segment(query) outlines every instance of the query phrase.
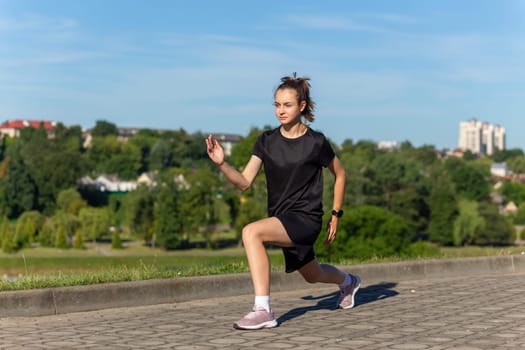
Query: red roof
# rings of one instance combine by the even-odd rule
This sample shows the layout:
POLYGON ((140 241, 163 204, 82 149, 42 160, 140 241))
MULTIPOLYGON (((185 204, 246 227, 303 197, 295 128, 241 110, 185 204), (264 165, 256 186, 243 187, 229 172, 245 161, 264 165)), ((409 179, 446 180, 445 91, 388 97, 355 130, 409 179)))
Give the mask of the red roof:
POLYGON ((8 121, 0 125, 0 129, 24 129, 22 128, 28 127, 39 128, 41 124, 42 124, 45 130, 54 130, 55 128, 56 123, 51 121, 29 120, 24 120, 16 119, 18 120, 14 120, 8 121))

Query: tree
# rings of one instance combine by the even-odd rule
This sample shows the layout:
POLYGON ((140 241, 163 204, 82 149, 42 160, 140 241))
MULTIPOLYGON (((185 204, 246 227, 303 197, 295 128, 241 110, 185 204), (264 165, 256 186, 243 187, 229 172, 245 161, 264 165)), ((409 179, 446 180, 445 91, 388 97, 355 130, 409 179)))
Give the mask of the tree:
POLYGON ((218 193, 218 176, 207 167, 203 167, 197 171, 189 173, 186 179, 189 184, 189 189, 181 192, 181 200, 180 209, 182 214, 185 231, 195 233, 202 229, 208 246, 212 247, 210 225, 217 224, 217 218, 215 214, 215 204, 218 193))
POLYGON ((73 248, 76 249, 83 249, 84 247, 84 240, 83 236, 82 231, 81 229, 77 229, 74 236, 73 241, 73 248))
POLYGON ((3 216, 0 228, 1 247, 4 252, 8 253, 12 253, 16 251, 16 245, 14 240, 14 236, 9 223, 9 219, 5 216, 3 216))
POLYGON ((466 150, 463 154, 463 155, 462 159, 466 161, 471 161, 477 159, 477 156, 469 150, 466 150))
POLYGON ((421 164, 425 166, 430 166, 436 163, 437 159, 437 152, 434 146, 430 145, 424 145, 420 147, 412 150, 409 154, 410 158, 421 164))
POLYGON ((265 130, 270 129, 270 126, 265 126, 263 129, 253 128, 250 131, 247 136, 243 138, 232 148, 231 157, 232 166, 238 169, 243 169, 251 157, 254 145, 259 135, 265 130))
POLYGON ((142 166, 142 150, 136 144, 118 141, 117 136, 94 137, 92 143, 87 153, 89 161, 97 174, 103 173, 114 174, 123 179, 135 179, 142 166))
MULTIPOLYGON (((4 159, 7 146, 7 140, 6 142, 7 137, 1 137, 0 140, 0 161, 3 161, 4 159)), ((0 174, 0 178, 2 176, 1 172, 0 174)))
POLYGON ((431 181, 430 186, 430 193, 428 199, 428 205, 430 210, 429 233, 429 237, 431 241, 450 246, 453 242, 453 223, 458 214, 454 186, 447 173, 442 172, 440 168, 436 167, 431 172, 430 177, 431 181))
POLYGON ((58 209, 55 214, 46 221, 39 236, 39 242, 44 246, 63 247, 63 241, 57 242, 57 239, 63 240, 62 234, 65 238, 68 246, 71 239, 79 228, 80 227, 80 223, 77 217, 58 209), (58 235, 59 229, 63 231, 58 235))
POLYGON ((34 209, 37 203, 37 186, 28 166, 25 163, 20 151, 20 146, 16 143, 9 151, 9 156, 5 159, 8 163, 7 168, 7 178, 0 179, 1 192, 3 195, 3 205, 5 206, 2 211, 10 217, 18 217, 22 212, 34 209))
POLYGON ((42 228, 45 219, 43 215, 37 211, 26 211, 18 218, 16 226, 16 244, 18 248, 29 246, 31 243, 36 241, 36 238, 42 228))
POLYGON ((475 243, 479 245, 508 245, 514 243, 516 233, 512 225, 504 216, 500 215, 498 206, 492 203, 484 202, 479 203, 479 214, 484 218, 485 225, 476 232, 475 243))
POLYGON ((123 248, 121 239, 120 234, 117 229, 112 232, 112 248, 115 249, 121 249, 123 248))
POLYGON ((194 166, 191 161, 190 151, 189 146, 193 141, 190 135, 185 131, 185 130, 182 129, 161 135, 164 140, 168 141, 171 147, 171 152, 173 155, 171 166, 189 168, 194 166), (190 160, 189 162, 185 162, 186 160, 190 160))
POLYGON ((424 232, 428 227, 428 223, 430 219, 430 210, 427 203, 426 198, 427 197, 426 188, 417 184, 412 184, 415 186, 407 186, 392 194, 391 199, 391 212, 400 216, 408 220, 418 232, 424 232))
POLYGON ((79 211, 83 208, 87 206, 87 202, 83 199, 79 192, 74 188, 68 188, 70 189, 63 190, 58 194, 57 201, 57 207, 67 213, 74 215, 78 215, 79 211))
POLYGON ((508 166, 514 173, 518 173, 521 174, 525 173, 525 157, 523 156, 514 156, 516 157, 509 158, 506 162, 508 166))
POLYGON ((115 135, 108 135, 106 136, 93 137, 91 144, 87 151, 87 157, 89 161, 90 167, 97 173, 102 173, 106 172, 106 164, 112 157, 120 152, 120 143, 115 135))
POLYGON ((454 183, 457 194, 471 200, 480 201, 487 200, 489 197, 489 186, 487 180, 486 180, 489 174, 489 170, 488 168, 483 171, 474 164, 464 162, 455 158, 449 158, 445 163, 446 168, 450 174, 450 178, 454 183))
POLYGON ((375 158, 376 155, 379 151, 376 142, 369 140, 359 140, 354 146, 352 150, 352 154, 356 155, 360 155, 371 161, 375 158))
POLYGON ((16 225, 15 228, 14 232, 14 236, 12 238, 13 242, 12 243, 13 246, 15 251, 17 251, 25 247, 29 247, 29 237, 24 229, 21 225, 16 225))
POLYGON ((63 225, 58 225, 55 238, 55 246, 56 248, 65 249, 69 248, 68 240, 68 236, 65 229, 63 225))
POLYGON ((387 209, 391 209, 391 201, 393 193, 399 191, 404 185, 402 182, 405 175, 405 165, 395 154, 388 152, 379 153, 371 162, 370 171, 374 182, 379 188, 381 195, 381 204, 387 209))
POLYGON ((174 180, 172 178, 170 182, 164 183, 156 197, 155 210, 154 209, 155 222, 154 226, 155 240, 158 244, 166 249, 175 249, 180 246, 182 239, 182 228, 183 228, 181 211, 179 207, 179 203, 180 193, 174 180))
POLYGON ((104 164, 104 172, 112 174, 116 174, 121 178, 125 180, 132 180, 136 178, 139 173, 139 169, 141 168, 141 150, 137 146, 130 143, 121 143, 116 154, 113 154, 111 158, 104 164))
POLYGON ((138 234, 143 238, 145 242, 149 243, 151 242, 154 228, 154 207, 155 199, 148 187, 144 185, 140 185, 137 189, 129 193, 128 194, 124 201, 125 211, 125 222, 129 227, 132 233, 138 234))
POLYGON ((159 170, 161 171, 168 168, 172 164, 174 157, 171 146, 167 140, 163 139, 158 139, 151 148, 151 152, 149 158, 150 170, 159 170))
POLYGON ((54 142, 58 144, 62 147, 66 149, 71 151, 82 152, 84 151, 84 137, 82 127, 79 125, 75 125, 67 127, 61 123, 57 123, 55 127, 54 136, 54 142))
POLYGON ((525 202, 523 202, 519 204, 517 213, 515 215, 513 219, 514 224, 517 225, 525 225, 525 202))
POLYGON ((504 162, 511 158, 519 156, 523 157, 525 155, 523 151, 523 150, 516 148, 512 149, 508 149, 502 150, 496 149, 495 153, 492 156, 492 160, 493 158, 494 162, 500 162, 498 163, 504 162))
POLYGON ((136 146, 136 147, 140 152, 141 157, 140 162, 140 167, 138 170, 139 173, 147 172, 152 170, 151 159, 150 159, 152 147, 157 141, 160 137, 159 132, 148 129, 141 129, 135 135, 128 139, 128 142, 136 146))
POLYGON ((367 176, 371 182, 366 189, 369 198, 368 202, 371 204, 379 205, 392 212, 410 220, 413 225, 419 230, 424 230, 426 228, 429 215, 429 211, 424 199, 428 191, 425 179, 422 174, 423 165, 417 163, 413 159, 409 158, 407 153, 397 152, 378 152, 375 157, 371 162, 367 172, 367 176))
MULTIPOLYGON (((368 176, 369 160, 362 155, 354 155, 349 152, 344 151, 341 155, 341 161, 345 169, 347 181, 345 196, 345 206, 354 207, 373 203, 370 196, 373 192, 374 199, 377 193, 374 193, 375 188, 372 178, 368 176)), ((327 190, 324 195, 324 203, 330 203, 333 199, 333 176, 330 174, 329 176, 325 176, 325 187, 327 190)))
POLYGON ((230 219, 229 224, 233 227, 236 223, 239 215, 240 209, 240 200, 239 191, 231 185, 225 186, 222 190, 222 194, 224 202, 228 205, 229 211, 229 217, 230 219))
POLYGON ((456 246, 461 246, 465 244, 472 244, 475 240, 477 233, 485 226, 485 222, 478 212, 478 203, 474 201, 463 199, 458 200, 458 215, 454 222, 453 229, 453 244, 456 246))
POLYGON ((105 120, 97 120, 95 126, 92 130, 91 133, 93 137, 97 137, 114 136, 118 136, 118 130, 117 126, 113 123, 109 122, 105 120))
POLYGON ((100 238, 109 233, 109 229, 111 225, 111 216, 110 211, 106 208, 97 208, 87 207, 81 209, 78 215, 78 219, 82 228, 82 231, 86 234, 86 238, 88 238, 94 241, 100 238))
POLYGON ((49 219, 45 221, 41 231, 38 237, 38 241, 42 247, 54 247, 55 239, 56 226, 52 219, 49 219))
POLYGON ((505 181, 500 189, 500 193, 505 197, 505 201, 508 202, 512 201, 518 204, 521 203, 525 203, 525 184, 505 181))
POLYGON ((19 140, 21 144, 20 153, 27 168, 36 186, 37 204, 34 208, 47 215, 52 215, 56 207, 56 200, 59 192, 64 189, 75 186, 77 181, 85 172, 86 168, 83 157, 80 152, 81 142, 78 135, 74 133, 69 134, 61 131, 57 137, 51 139, 47 137, 45 130, 41 131, 27 128, 22 130, 21 136, 19 140), (24 131, 27 129, 31 129, 34 131, 24 131), (65 138, 67 134, 71 138, 65 138))

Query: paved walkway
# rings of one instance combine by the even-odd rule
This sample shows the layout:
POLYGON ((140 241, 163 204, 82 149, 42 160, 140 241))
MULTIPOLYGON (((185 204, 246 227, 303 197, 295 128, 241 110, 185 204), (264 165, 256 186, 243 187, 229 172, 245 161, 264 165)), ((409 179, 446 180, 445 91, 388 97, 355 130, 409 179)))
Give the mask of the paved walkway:
POLYGON ((400 349, 454 349, 459 350, 490 349, 525 349, 525 274, 521 274, 494 275, 398 282, 390 281, 369 285, 364 281, 357 297, 357 306, 349 310, 338 310, 333 307, 336 296, 332 288, 304 289, 292 292, 275 293, 271 298, 280 326, 276 328, 257 331, 240 331, 232 329, 232 323, 248 311, 252 301, 251 295, 142 307, 126 308, 27 318, 0 318, 0 349, 240 349, 321 349, 326 350, 359 349, 363 350, 400 349))

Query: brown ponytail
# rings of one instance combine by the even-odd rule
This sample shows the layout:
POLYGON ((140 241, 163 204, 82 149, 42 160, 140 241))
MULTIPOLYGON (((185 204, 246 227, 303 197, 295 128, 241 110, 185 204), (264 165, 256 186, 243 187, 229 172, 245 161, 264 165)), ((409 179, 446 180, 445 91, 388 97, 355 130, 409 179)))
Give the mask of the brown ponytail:
POLYGON ((305 101, 306 105, 304 109, 301 114, 308 122, 314 122, 314 116, 313 112, 315 107, 315 103, 311 100, 310 95, 310 84, 309 82, 310 78, 306 77, 301 77, 297 78, 294 72, 293 77, 287 76, 281 78, 281 82, 275 91, 276 94, 278 90, 288 89, 292 89, 296 91, 298 99, 298 103, 301 103, 301 101, 305 101))

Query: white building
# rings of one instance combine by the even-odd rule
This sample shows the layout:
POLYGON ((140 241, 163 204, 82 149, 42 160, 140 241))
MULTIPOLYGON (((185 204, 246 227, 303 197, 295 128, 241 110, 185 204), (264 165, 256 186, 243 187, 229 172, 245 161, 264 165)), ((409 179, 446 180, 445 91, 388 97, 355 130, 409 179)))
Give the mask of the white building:
POLYGON ((459 148, 464 151, 469 150, 475 154, 492 155, 497 149, 501 150, 505 150, 505 128, 501 126, 479 121, 474 119, 460 123, 459 132, 459 148))
POLYGON ((377 145, 378 149, 390 151, 400 148, 397 142, 395 141, 381 141, 377 143, 377 145))
POLYGON ((235 134, 215 134, 215 137, 220 143, 223 148, 224 152, 226 156, 231 156, 232 149, 235 144, 239 142, 242 138, 242 136, 235 134))
POLYGON ((507 166, 505 162, 501 163, 492 163, 490 170, 491 175, 499 177, 505 177, 511 174, 512 172, 507 166))

